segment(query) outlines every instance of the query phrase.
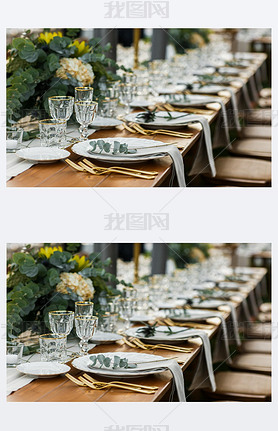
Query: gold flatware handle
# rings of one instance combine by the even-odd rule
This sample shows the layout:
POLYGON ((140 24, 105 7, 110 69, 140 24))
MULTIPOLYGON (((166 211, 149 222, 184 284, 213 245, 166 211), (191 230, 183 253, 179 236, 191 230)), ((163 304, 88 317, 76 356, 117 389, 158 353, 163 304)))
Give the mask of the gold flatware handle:
POLYGON ((67 373, 64 375, 71 381, 76 384, 80 386, 86 386, 85 383, 82 382, 74 377, 67 373))
MULTIPOLYGON (((158 388, 159 387, 153 386, 148 386, 136 384, 125 382, 124 381, 124 385, 134 387, 145 389, 153 390, 157 390, 158 388)), ((87 374, 84 374, 83 377, 88 380, 92 382, 93 383, 102 383, 104 382, 99 382, 97 381, 87 374)), ((122 384, 122 382, 118 381, 112 381, 108 383, 114 384, 122 384)))
MULTIPOLYGON (((159 173, 156 171, 147 171, 134 169, 123 167, 115 166, 111 166, 110 169, 118 169, 132 172, 136 173, 140 173, 148 175, 156 175, 159 173)), ((89 166, 93 168, 100 168, 92 163, 88 160, 87 159, 83 159, 83 163, 84 162, 89 166)), ((103 169, 105 169, 104 167, 103 169)))
POLYGON ((155 390, 149 390, 132 387, 127 386, 126 387, 124 383, 118 384, 107 383, 101 384, 94 384, 80 376, 79 379, 88 386, 92 388, 93 389, 97 389, 102 390, 100 389, 105 389, 113 387, 121 389, 128 390, 135 392, 147 394, 154 394, 155 392, 155 390))
POLYGON ((80 166, 76 164, 69 159, 65 159, 65 161, 68 165, 77 170, 81 172, 85 171, 84 170, 84 169, 80 167, 80 166))

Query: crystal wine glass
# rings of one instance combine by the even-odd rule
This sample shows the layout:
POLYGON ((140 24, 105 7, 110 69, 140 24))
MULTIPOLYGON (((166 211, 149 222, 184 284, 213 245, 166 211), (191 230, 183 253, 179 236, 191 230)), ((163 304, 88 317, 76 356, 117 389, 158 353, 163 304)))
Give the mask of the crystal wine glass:
POLYGON ((78 122, 80 125, 79 131, 81 136, 80 135, 81 140, 87 140, 88 138, 88 126, 93 122, 97 109, 97 103, 92 101, 78 101, 76 102, 75 103, 75 110, 76 118, 78 122))
POLYGON ((130 298, 124 298, 120 300, 120 313, 121 317, 125 320, 125 329, 128 329, 130 326, 130 320, 134 312, 134 300, 130 298))
POLYGON ((64 337, 65 341, 64 345, 65 347, 63 351, 62 353, 61 351, 61 357, 62 359, 66 359, 66 341, 67 337, 70 333, 73 327, 74 313, 73 311, 51 311, 53 312, 49 312, 49 321, 51 330, 53 334, 54 335, 58 337, 64 337))
POLYGON ((75 101, 92 101, 93 99, 93 95, 94 89, 91 87, 75 87, 75 101))
POLYGON ((82 316, 91 316, 93 315, 94 303, 89 301, 79 301, 75 302, 75 317, 82 316))
POLYGON ((87 354, 88 352, 88 342, 90 338, 92 338, 93 334, 94 334, 98 319, 96 316, 77 316, 75 319, 75 323, 76 333, 80 340, 79 344, 80 348, 80 355, 82 356, 87 354))
POLYGON ((133 84, 129 84, 129 83, 127 84, 121 84, 120 89, 121 93, 121 97, 122 101, 126 106, 126 114, 129 114, 131 110, 130 107, 130 105, 134 98, 135 91, 135 87, 133 84))

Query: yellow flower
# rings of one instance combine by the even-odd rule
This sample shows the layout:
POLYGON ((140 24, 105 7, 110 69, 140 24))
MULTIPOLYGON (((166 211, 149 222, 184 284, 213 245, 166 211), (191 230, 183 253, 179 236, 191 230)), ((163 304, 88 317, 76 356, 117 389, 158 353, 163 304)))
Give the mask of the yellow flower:
POLYGON ((39 40, 41 42, 46 42, 48 44, 52 41, 54 37, 58 36, 59 37, 63 37, 62 33, 59 30, 57 34, 56 32, 52 33, 50 32, 40 33, 39 40))
POLYGON ((85 44, 85 41, 82 41, 81 43, 77 40, 76 40, 69 46, 75 46, 77 48, 77 52, 76 54, 78 57, 83 55, 91 50, 91 48, 90 46, 85 44))
POLYGON ((75 260, 77 263, 78 264, 77 271, 80 271, 85 268, 89 266, 90 266, 90 261, 86 259, 87 258, 83 255, 81 258, 79 255, 74 255, 72 259, 69 260, 71 261, 75 260))
POLYGON ((39 255, 41 257, 46 257, 48 260, 52 254, 56 251, 58 251, 62 252, 63 250, 61 246, 55 247, 47 247, 47 246, 43 248, 40 248, 39 255))

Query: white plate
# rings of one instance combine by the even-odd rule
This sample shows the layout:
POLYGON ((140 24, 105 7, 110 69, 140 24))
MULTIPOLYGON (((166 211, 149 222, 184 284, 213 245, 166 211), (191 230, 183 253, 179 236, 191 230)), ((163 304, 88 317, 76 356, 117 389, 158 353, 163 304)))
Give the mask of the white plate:
POLYGON ((104 129, 110 129, 122 124, 122 121, 119 120, 114 118, 110 118, 97 116, 94 120, 92 124, 90 126, 91 128, 104 129))
MULTIPOLYGON (((89 144, 90 140, 84 141, 73 145, 72 151, 81 156, 107 162, 118 163, 128 163, 144 161, 164 157, 165 154, 162 153, 158 154, 148 154, 152 149, 145 150, 144 147, 156 147, 162 145, 162 148, 166 148, 164 143, 160 141, 155 141, 150 139, 138 138, 110 138, 112 137, 107 138, 103 137, 101 139, 112 144, 113 147, 113 141, 117 141, 121 143, 126 143, 130 149, 135 148, 139 148, 136 154, 115 155, 108 153, 101 153, 95 152, 93 155, 87 152, 93 147, 89 144)), ((97 139, 91 139, 97 142, 97 139)), ((156 149, 160 151, 160 147, 156 149)))
POLYGON ((184 340, 184 336, 185 338, 187 333, 186 329, 190 329, 191 328, 182 327, 184 328, 178 327, 171 327, 171 329, 174 333, 175 334, 168 335, 162 331, 168 331, 168 326, 158 326, 155 335, 148 337, 147 338, 143 336, 143 334, 138 333, 137 330, 141 328, 144 328, 144 326, 140 327, 137 327, 128 329, 125 333, 129 336, 138 338, 146 342, 151 344, 161 342, 165 343, 166 342, 168 343, 166 344, 178 343, 184 340))
POLYGON ((179 99, 179 97, 177 97, 173 100, 169 98, 170 99, 166 100, 174 106, 184 107, 199 106, 205 106, 209 104, 210 103, 215 103, 215 101, 216 97, 210 96, 208 96, 193 94, 191 95, 186 95, 186 96, 185 100, 182 95, 179 99))
POLYGON ((199 310, 195 309, 197 310, 186 310, 186 315, 185 313, 184 315, 182 310, 180 310, 181 312, 179 316, 178 313, 173 315, 170 312, 169 317, 174 321, 184 321, 184 322, 193 320, 200 321, 205 320, 213 316, 214 313, 212 312, 207 311, 203 310, 199 310))
POLYGON ((243 69, 240 69, 232 67, 226 67, 224 68, 220 68, 219 73, 223 75, 230 75, 236 76, 240 75, 243 71, 243 69))
POLYGON ((133 315, 130 320, 132 322, 138 322, 138 323, 142 322, 146 322, 154 320, 155 318, 159 313, 155 314, 157 315, 150 315, 146 314, 138 315, 133 315))
POLYGON ((63 364, 56 362, 29 362, 31 363, 26 363, 18 365, 16 368, 18 371, 24 374, 42 378, 47 378, 54 377, 59 375, 64 374, 70 371, 70 367, 64 364, 63 364))
POLYGON ((182 84, 177 84, 179 85, 167 85, 169 86, 155 88, 156 92, 160 94, 175 94, 175 93, 184 91, 186 89, 186 85, 182 84))
POLYGON ((217 309, 219 306, 224 305, 223 301, 221 300, 205 300, 199 303, 197 300, 196 302, 192 304, 192 308, 203 309, 201 308, 210 309, 217 309))
POLYGON ((219 287, 220 289, 229 290, 233 290, 237 291, 241 289, 243 285, 237 282, 232 282, 227 281, 229 282, 223 282, 219 283, 219 287))
POLYGON ((97 344, 108 344, 113 343, 117 341, 122 339, 122 336, 118 334, 110 332, 105 332, 97 331, 93 336, 91 340, 90 341, 97 344))
MULTIPOLYGON (((158 372, 164 371, 165 369, 160 367, 158 362, 157 364, 158 366, 156 370, 144 370, 144 365, 139 363, 137 368, 131 369, 116 369, 114 370, 110 368, 95 368, 93 370, 87 366, 90 364, 90 355, 86 355, 73 360, 72 365, 76 368, 82 371, 89 373, 97 374, 102 376, 116 378, 114 377, 131 378, 140 377, 158 372)), ((103 353, 97 353, 113 358, 114 356, 118 356, 123 359, 124 358, 128 359, 129 362, 144 362, 148 363, 151 361, 166 359, 161 356, 149 354, 140 353, 120 352, 105 352, 103 353)))
POLYGON ((189 114, 185 115, 184 113, 180 112, 170 112, 173 118, 173 119, 167 121, 167 111, 157 112, 154 120, 150 122, 145 122, 145 120, 141 118, 138 118, 138 115, 145 112, 145 111, 138 112, 129 114, 125 117, 127 121, 134 122, 148 127, 149 128, 157 128, 161 127, 166 128, 170 128, 170 129, 178 127, 179 128, 185 126, 185 123, 188 119, 189 114))
POLYGON ((57 148, 49 147, 32 147, 30 148, 21 149, 16 152, 17 156, 21 158, 32 162, 47 163, 52 163, 61 160, 65 159, 70 156, 70 152, 66 150, 57 148))
POLYGON ((200 94, 204 93, 209 94, 217 94, 221 91, 223 91, 226 89, 222 86, 218 85, 205 85, 200 88, 194 89, 194 93, 200 94))

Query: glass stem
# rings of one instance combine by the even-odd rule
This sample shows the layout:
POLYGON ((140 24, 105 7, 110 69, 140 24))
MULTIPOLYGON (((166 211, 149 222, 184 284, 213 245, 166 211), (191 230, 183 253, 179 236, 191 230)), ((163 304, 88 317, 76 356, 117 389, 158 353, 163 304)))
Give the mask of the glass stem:
POLYGON ((83 340, 81 339, 79 343, 80 349, 80 355, 86 355, 88 351, 88 342, 87 340, 83 340))

